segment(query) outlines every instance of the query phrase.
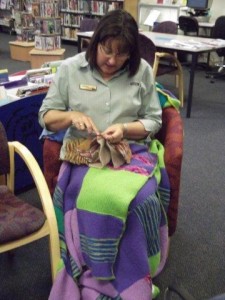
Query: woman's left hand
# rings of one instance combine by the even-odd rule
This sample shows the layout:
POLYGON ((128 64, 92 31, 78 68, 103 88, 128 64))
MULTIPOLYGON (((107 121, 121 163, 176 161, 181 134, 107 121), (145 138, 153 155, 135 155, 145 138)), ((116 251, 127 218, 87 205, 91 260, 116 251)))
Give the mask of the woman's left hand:
POLYGON ((124 128, 123 124, 114 124, 109 127, 103 132, 101 134, 105 139, 111 143, 117 143, 121 141, 123 139, 124 135, 124 128))

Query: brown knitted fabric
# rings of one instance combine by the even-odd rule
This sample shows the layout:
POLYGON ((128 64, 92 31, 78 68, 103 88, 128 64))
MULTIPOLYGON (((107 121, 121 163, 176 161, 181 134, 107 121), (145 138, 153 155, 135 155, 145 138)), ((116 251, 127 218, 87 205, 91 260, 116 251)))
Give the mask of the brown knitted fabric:
POLYGON ((96 167, 103 167, 112 162, 114 167, 118 167, 126 163, 130 163, 131 158, 132 154, 129 145, 126 141, 122 141, 116 144, 112 144, 101 137, 97 137, 92 139, 82 139, 68 140, 65 144, 65 155, 63 159, 64 160, 78 165, 83 164, 96 167))

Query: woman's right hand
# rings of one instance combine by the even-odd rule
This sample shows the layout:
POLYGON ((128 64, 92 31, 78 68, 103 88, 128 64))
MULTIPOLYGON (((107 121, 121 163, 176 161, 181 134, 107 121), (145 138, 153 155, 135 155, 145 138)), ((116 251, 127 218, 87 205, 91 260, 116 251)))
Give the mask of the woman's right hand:
POLYGON ((88 116, 81 112, 77 112, 73 111, 71 114, 72 125, 76 127, 77 129, 85 131, 86 130, 89 134, 93 134, 94 133, 97 135, 101 134, 99 132, 99 131, 95 125, 92 119, 88 116))
POLYGON ((48 130, 55 132, 61 130, 66 129, 71 126, 71 124, 79 130, 87 131, 89 134, 93 134, 99 135, 99 131, 91 118, 83 113, 78 111, 65 111, 53 110, 49 110, 44 116, 44 121, 48 130))

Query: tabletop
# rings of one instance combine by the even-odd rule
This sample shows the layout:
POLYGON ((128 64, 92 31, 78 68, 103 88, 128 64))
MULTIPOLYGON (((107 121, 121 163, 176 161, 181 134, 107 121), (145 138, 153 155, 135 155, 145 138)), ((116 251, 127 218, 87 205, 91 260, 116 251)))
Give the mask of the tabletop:
MULTIPOLYGON (((142 31, 139 33, 143 34, 152 40, 156 47, 168 49, 173 50, 180 50, 186 52, 199 53, 204 52, 208 52, 225 47, 225 40, 208 38, 202 37, 173 34, 161 33, 149 31, 142 31)), ((78 32, 77 35, 78 37, 87 38, 91 38, 94 32, 90 31, 88 32, 78 32)))
POLYGON ((173 50, 178 50, 191 53, 195 53, 208 52, 219 49, 225 47, 225 40, 208 38, 194 36, 190 36, 174 34, 169 34, 154 32, 146 31, 142 31, 141 34, 143 34, 152 40, 156 47, 173 50))

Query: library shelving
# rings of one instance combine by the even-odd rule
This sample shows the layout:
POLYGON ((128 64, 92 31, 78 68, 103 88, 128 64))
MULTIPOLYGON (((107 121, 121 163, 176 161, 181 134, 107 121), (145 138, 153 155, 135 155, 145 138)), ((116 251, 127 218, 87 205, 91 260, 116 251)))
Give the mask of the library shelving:
POLYGON ((77 35, 76 35, 80 28, 81 20, 84 18, 100 18, 104 15, 109 11, 119 8, 124 8, 124 0, 116 0, 112 1, 106 0, 95 1, 85 0, 87 1, 81 0, 61 0, 60 3, 61 29, 62 27, 62 39, 67 40, 77 41, 77 35))

